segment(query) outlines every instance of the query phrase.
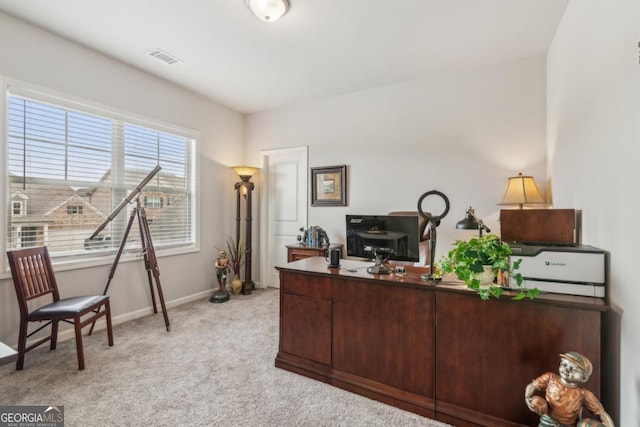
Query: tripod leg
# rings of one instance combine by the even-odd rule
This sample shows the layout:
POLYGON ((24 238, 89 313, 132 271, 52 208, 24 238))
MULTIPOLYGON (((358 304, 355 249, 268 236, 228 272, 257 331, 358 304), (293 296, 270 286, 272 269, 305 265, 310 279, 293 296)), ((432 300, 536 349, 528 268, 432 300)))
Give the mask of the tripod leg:
MULTIPOLYGON (((126 242, 133 223, 134 219, 136 215, 137 209, 134 209, 131 214, 116 256, 112 265, 108 276, 108 280, 103 291, 103 295, 106 295, 109 288, 111 282, 115 274, 119 261, 126 245, 126 242)), ((95 326, 95 321, 94 321, 89 331, 88 335, 91 335, 95 326)), ((97 312, 99 312, 99 308, 97 312)))
POLYGON ((138 219, 139 227, 141 238, 141 246, 145 264, 145 268, 147 272, 149 286, 152 302, 153 312, 157 314, 157 307, 153 285, 149 255, 148 250, 149 252, 148 233, 149 232, 147 223, 146 212, 142 208, 138 208, 138 219))
MULTIPOLYGON (((155 279, 158 295, 161 305, 166 328, 167 331, 170 331, 170 325, 167 311, 159 277, 160 275, 154 248, 152 243, 151 236, 145 211, 141 208, 140 225, 141 232, 143 235, 143 246, 145 250, 145 260, 150 281, 150 286, 152 286, 151 273, 155 279)), ((154 312, 157 312, 155 303, 155 299, 153 299, 154 308, 154 312)))
POLYGON ((157 265, 154 271, 154 274, 155 280, 161 306, 165 323, 166 329, 168 331, 170 331, 170 327, 168 315, 166 307, 159 278, 159 271, 157 267, 157 265))

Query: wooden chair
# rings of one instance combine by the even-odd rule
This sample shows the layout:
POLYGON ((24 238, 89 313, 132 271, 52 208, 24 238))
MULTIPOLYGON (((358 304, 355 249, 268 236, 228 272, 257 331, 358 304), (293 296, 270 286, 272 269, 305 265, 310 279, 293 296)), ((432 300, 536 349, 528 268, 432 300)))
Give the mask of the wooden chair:
POLYGON ((50 350, 56 349, 59 320, 74 324, 77 354, 79 370, 84 370, 84 361, 82 337, 82 328, 105 316, 107 325, 108 341, 109 346, 113 346, 113 337, 109 298, 105 295, 87 296, 80 296, 61 299, 59 293, 47 246, 43 246, 9 251, 7 253, 20 310, 20 326, 16 370, 23 369, 25 354, 29 351, 50 340, 50 350), (51 334, 27 347, 27 339, 44 328, 51 323, 51 334), (52 296, 53 302, 29 311, 29 301, 48 295, 52 296), (28 333, 29 322, 48 322, 32 332, 28 333), (84 316, 91 314, 83 320, 84 316))

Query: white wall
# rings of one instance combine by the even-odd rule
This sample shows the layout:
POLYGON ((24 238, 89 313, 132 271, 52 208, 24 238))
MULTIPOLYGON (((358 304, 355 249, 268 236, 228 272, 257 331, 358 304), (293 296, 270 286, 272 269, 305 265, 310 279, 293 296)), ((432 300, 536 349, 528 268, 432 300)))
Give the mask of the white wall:
POLYGON ((620 331, 616 330, 616 319, 611 319, 612 326, 606 327, 607 350, 613 357, 604 373, 605 383, 620 375, 620 390, 613 389, 614 384, 608 385, 608 411, 617 413, 618 397, 621 414, 616 426, 637 426, 640 419, 640 367, 637 362, 640 349, 638 334, 640 327, 640 292, 637 285, 636 263, 640 254, 638 247, 637 213, 640 208, 640 180, 638 176, 638 161, 640 157, 640 69, 638 44, 640 40, 640 2, 633 0, 606 2, 595 0, 572 0, 566 10, 548 55, 548 158, 554 203, 583 208, 583 241, 611 252, 610 291, 612 305, 621 318, 620 331), (614 353, 620 339, 619 362, 614 353))
MULTIPOLYGON (((320 225, 327 231, 332 242, 345 242, 345 214, 380 214, 397 210, 417 210, 417 201, 424 192, 435 189, 447 194, 452 207, 438 228, 438 255, 449 249, 454 240, 472 237, 474 232, 455 229, 455 223, 463 218, 470 204, 495 234, 499 234, 498 218, 499 206, 508 178, 520 172, 533 175, 541 185, 546 181, 545 110, 545 57, 537 57, 483 68, 458 71, 433 72, 422 79, 334 97, 247 116, 246 137, 248 164, 260 164, 260 150, 309 145, 309 167, 347 164, 348 168, 348 207, 309 207, 309 225, 320 225)), ((444 207, 426 200, 422 209, 440 213, 444 207)))
MULTIPOLYGON (((159 258, 159 265, 165 300, 170 304, 213 289, 215 281, 215 247, 223 244, 225 234, 233 234, 235 225, 234 197, 233 184, 238 178, 228 166, 243 162, 244 116, 205 99, 195 94, 87 49, 4 15, 0 13, 0 79, 14 79, 148 118, 174 124, 200 131, 199 161, 200 165, 200 181, 201 250, 192 254, 159 258)), ((146 311, 150 306, 147 281, 143 263, 140 261, 120 264, 110 290, 113 314, 120 319, 146 311)), ((74 295, 90 292, 102 292, 108 276, 108 265, 80 270, 58 272, 57 276, 63 295, 74 295)), ((0 340, 12 346, 17 344, 18 314, 15 294, 11 280, 5 274, 0 281, 0 340)), ((0 186, 4 186, 4 176, 0 176, 0 186)), ((159 328, 164 323, 158 318, 159 328)), ((6 143, 2 137, 3 150, 6 143)))

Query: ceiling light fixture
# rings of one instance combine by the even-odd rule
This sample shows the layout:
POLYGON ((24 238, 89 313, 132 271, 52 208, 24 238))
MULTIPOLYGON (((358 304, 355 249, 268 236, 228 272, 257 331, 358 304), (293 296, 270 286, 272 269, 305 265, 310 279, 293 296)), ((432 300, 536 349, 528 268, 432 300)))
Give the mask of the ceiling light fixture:
POLYGON ((246 0, 246 4, 259 19, 265 22, 274 22, 276 21, 286 14, 290 7, 289 0, 246 0))

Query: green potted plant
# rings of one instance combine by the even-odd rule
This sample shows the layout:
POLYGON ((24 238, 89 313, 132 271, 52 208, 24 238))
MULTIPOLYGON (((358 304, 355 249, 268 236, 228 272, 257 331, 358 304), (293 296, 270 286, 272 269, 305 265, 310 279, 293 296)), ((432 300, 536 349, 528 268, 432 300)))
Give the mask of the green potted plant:
MULTIPOLYGON (((497 277, 511 276, 519 288, 522 284, 523 280, 522 274, 516 272, 522 260, 518 260, 509 265, 509 257, 512 252, 509 246, 496 235, 489 234, 481 237, 475 237, 467 241, 456 241, 454 248, 449 251, 447 255, 443 256, 436 267, 443 273, 453 273, 470 288, 476 290, 482 299, 489 299, 491 295, 497 298, 503 293, 502 282, 494 283, 497 277), (481 278, 489 270, 490 274, 487 286, 481 286, 481 278)), ((522 299, 526 297, 533 299, 541 292, 537 289, 522 289, 513 299, 522 299)))
POLYGON ((229 264, 234 276, 231 284, 232 290, 235 295, 239 294, 242 286, 242 283, 240 277, 240 272, 245 261, 243 244, 241 239, 238 241, 227 235, 224 249, 229 260, 229 264))

